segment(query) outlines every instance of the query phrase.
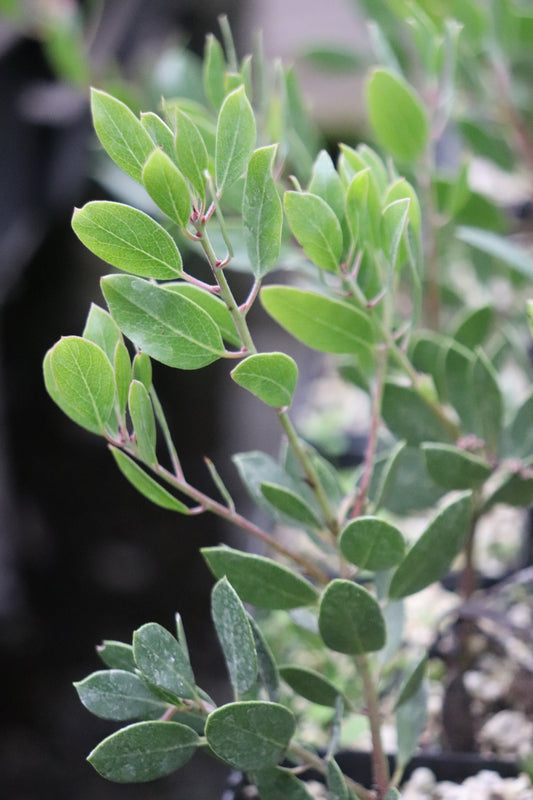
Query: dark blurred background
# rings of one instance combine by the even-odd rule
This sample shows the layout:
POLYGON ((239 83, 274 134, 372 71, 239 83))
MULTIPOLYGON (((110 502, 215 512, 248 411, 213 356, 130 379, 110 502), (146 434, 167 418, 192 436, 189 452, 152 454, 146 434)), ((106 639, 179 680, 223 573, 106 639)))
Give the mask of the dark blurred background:
MULTIPOLYGON (((94 649, 103 638, 131 641, 132 630, 153 619, 173 630, 175 610, 182 612, 199 684, 216 693, 224 676, 209 620, 209 593, 212 582, 197 547, 218 543, 224 534, 213 518, 188 519, 163 511, 137 495, 119 474, 102 441, 74 425, 53 404, 43 388, 41 366, 44 353, 62 334, 81 334, 90 301, 101 302, 98 281, 106 267, 83 248, 69 228, 73 205, 108 196, 95 167, 95 147, 88 108, 87 83, 113 85, 142 103, 157 89, 151 77, 162 66, 155 61, 166 48, 171 55, 163 71, 166 82, 187 83, 182 70, 194 67, 194 58, 184 66, 178 55, 180 47, 201 55, 206 31, 218 30, 217 15, 224 10, 238 33, 239 0, 161 0, 89 3, 55 2, 3 3, 0 21, 0 321, 0 795, 10 800, 120 798, 166 798, 196 800, 219 796, 225 770, 199 755, 177 775, 145 786, 120 786, 103 781, 84 760, 98 741, 118 726, 94 718, 81 705, 71 684, 101 666, 94 649), (78 65, 72 44, 79 35, 90 60, 78 65)), ((216 367, 187 375, 187 390, 180 389, 179 376, 163 370, 155 378, 190 479, 206 489, 209 484, 200 454, 212 454, 220 447, 216 408, 218 371, 216 367)))

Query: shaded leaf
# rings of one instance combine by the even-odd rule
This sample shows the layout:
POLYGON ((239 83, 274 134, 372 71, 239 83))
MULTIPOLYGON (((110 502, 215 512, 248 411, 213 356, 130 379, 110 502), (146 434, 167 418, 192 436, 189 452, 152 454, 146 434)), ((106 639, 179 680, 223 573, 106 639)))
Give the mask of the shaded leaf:
POLYGON ((326 678, 321 675, 317 672, 311 669, 287 665, 279 667, 279 672, 283 680, 298 694, 313 703, 330 707, 334 707, 340 694, 339 690, 326 678))
POLYGON ((254 639, 247 614, 238 595, 225 576, 214 586, 211 597, 211 613, 218 639, 222 649, 232 685, 237 696, 243 694, 253 686, 256 680, 258 667, 254 639))
POLYGON ((209 315, 195 303, 182 295, 141 279, 118 275, 105 276, 101 282, 102 290, 113 317, 123 331, 139 348, 155 359, 167 365, 184 369, 197 369, 210 363, 225 354, 219 329, 209 315))
POLYGON ((261 800, 287 800, 312 800, 312 796, 307 790, 304 783, 294 774, 288 771, 278 767, 278 768, 256 771, 253 776, 255 784, 260 794, 261 800))
POLYGON ((92 302, 88 314, 82 336, 100 347, 107 356, 111 364, 114 363, 116 347, 119 342, 122 341, 122 335, 120 329, 107 311, 92 302))
POLYGON ((176 131, 175 148, 178 165, 182 173, 189 181, 201 200, 205 199, 206 176, 204 174, 208 167, 208 154, 204 140, 198 128, 191 118, 177 107, 176 112, 176 131))
POLYGON ((205 41, 203 65, 203 85, 206 97, 214 109, 218 111, 224 100, 225 96, 225 81, 226 63, 223 49, 220 43, 213 34, 208 34, 205 41))
POLYGON ((451 445, 430 443, 424 443, 422 447, 428 471, 435 482, 447 490, 456 490, 476 488, 486 480, 492 472, 492 468, 485 459, 451 445))
POLYGON ((344 216, 344 191, 342 183, 334 164, 329 154, 326 150, 321 150, 314 163, 310 183, 308 189, 309 193, 320 197, 327 203, 341 222, 344 216))
POLYGON ((140 457, 144 462, 151 465, 157 463, 155 448, 156 444, 156 429, 154 412, 151 401, 145 386, 140 381, 132 380, 130 387, 128 401, 131 420, 135 434, 135 438, 140 457))
POLYGON ((528 458, 533 455, 533 394, 530 394, 517 411, 509 427, 508 436, 508 441, 509 455, 521 458, 528 458))
POLYGON ((412 388, 390 382, 386 382, 383 394, 382 409, 382 418, 389 429, 398 439, 405 439, 409 444, 416 445, 424 441, 451 441, 453 438, 450 427, 431 405, 412 388))
POLYGON ((128 644, 112 640, 104 640, 101 645, 97 646, 96 650, 100 658, 106 666, 112 669, 125 670, 135 673, 136 667, 133 656, 132 646, 128 644))
POLYGON ((249 620, 251 627, 256 649, 258 668, 258 677, 260 682, 266 691, 269 700, 273 702, 278 702, 280 693, 280 678, 278 669, 273 655, 271 649, 254 619, 250 615, 249 620))
POLYGON ((473 402, 478 422, 478 431, 492 452, 496 452, 503 421, 503 398, 499 387, 496 373, 494 368, 482 351, 478 349, 476 353, 476 357, 472 365, 472 373, 471 378, 472 382, 473 402))
POLYGON ((457 238, 469 245, 503 262, 512 269, 528 279, 533 278, 533 260, 527 251, 508 239, 491 231, 472 227, 464 226, 456 229, 457 238))
POLYGON ((342 772, 334 757, 329 757, 327 763, 327 769, 326 782, 330 798, 330 800, 351 800, 351 796, 348 789, 342 772))
POLYGON ((473 310, 470 309, 463 313, 453 335, 456 342, 472 350, 482 345, 488 334, 494 322, 495 316, 495 307, 487 305, 473 310))
POLYGON ((190 760, 198 745, 198 736, 190 727, 174 722, 147 721, 133 724, 118 731, 102 741, 89 755, 88 760, 98 773, 109 780, 120 783, 147 782, 174 772, 190 760))
POLYGON ((230 312, 223 300, 214 294, 190 283, 183 282, 165 284, 165 288, 181 295, 192 301, 202 308, 211 318, 219 329, 223 339, 236 347, 241 347, 241 341, 230 312))
POLYGON ((132 370, 133 378, 141 382, 149 392, 152 384, 152 366, 150 358, 147 354, 141 351, 136 354, 133 361, 132 370))
POLYGON ((159 279, 172 279, 182 273, 182 259, 175 242, 165 229, 144 212, 127 205, 110 201, 93 201, 86 204, 83 208, 75 210, 72 220, 72 226, 77 236, 87 248, 96 255, 122 271, 143 277, 159 279))
POLYGON ((327 587, 321 598, 319 614, 319 626, 320 634, 326 646, 335 651, 350 654, 360 654, 380 650, 385 644, 386 636, 384 619, 378 603, 372 595, 363 587, 348 580, 334 579, 327 587))
POLYGON ((401 689, 397 700, 395 704, 395 709, 397 709, 408 701, 417 693, 424 678, 428 657, 426 653, 418 662, 407 677, 401 689))
POLYGON ((317 599, 317 592, 309 582, 297 573, 271 559, 262 556, 246 553, 223 546, 202 548, 201 552, 215 577, 220 578, 225 575, 243 602, 249 603, 257 607, 273 609, 288 609, 315 603, 317 599))
POLYGON ((216 755, 231 766, 242 771, 259 770, 276 765, 282 758, 295 730, 295 721, 291 712, 283 706, 275 703, 256 701, 228 703, 210 714, 206 726, 206 737, 209 745, 216 755))
POLYGON ((122 420, 125 414, 128 400, 128 395, 130 384, 132 377, 132 366, 128 349, 122 340, 117 343, 115 352, 114 363, 114 367, 116 388, 119 411, 122 420))
POLYGON ((408 552, 393 575, 389 589, 389 597, 393 599, 414 594, 442 578, 446 573, 452 561, 463 545, 469 530, 472 512, 471 493, 466 491, 440 511, 408 552))
POLYGON ((276 484, 264 482, 260 488, 263 495, 272 505, 278 509, 285 515, 305 525, 313 527, 320 527, 320 524, 312 509, 303 501, 301 497, 290 489, 276 484))
POLYGON ((414 695, 399 707, 396 713, 396 721, 398 748, 397 755, 397 761, 401 766, 405 766, 416 751, 427 721, 427 691, 423 681, 414 695))

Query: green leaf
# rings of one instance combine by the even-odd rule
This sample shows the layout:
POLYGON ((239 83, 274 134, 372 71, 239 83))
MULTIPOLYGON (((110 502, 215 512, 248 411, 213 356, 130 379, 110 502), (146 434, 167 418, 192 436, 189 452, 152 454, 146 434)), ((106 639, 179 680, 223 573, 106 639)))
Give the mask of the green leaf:
POLYGON ((128 349, 122 340, 117 343, 115 352, 114 363, 115 380, 119 410, 121 418, 124 418, 127 406, 129 389, 132 376, 132 366, 128 349))
POLYGON ((429 443, 424 443, 422 447, 428 471, 435 482, 447 490, 475 489, 484 483, 492 472, 492 468, 484 459, 452 445, 429 443))
POLYGON ((236 696, 242 695, 254 685, 257 677, 258 665, 254 639, 247 614, 238 595, 225 577, 217 582, 213 589, 211 597, 211 613, 218 639, 222 649, 232 685, 236 696))
POLYGON ((199 736, 189 727, 176 722, 147 721, 133 724, 122 729, 103 740, 89 755, 88 760, 98 773, 109 780, 120 783, 139 783, 151 781, 174 772, 190 760, 198 746, 199 736))
POLYGON ((308 188, 309 194, 321 197, 330 207, 338 218, 339 222, 342 222, 345 212, 344 207, 345 203, 343 186, 334 164, 330 156, 326 150, 321 150, 314 163, 312 172, 311 181, 308 188))
POLYGON ((513 242, 496 233, 478 228, 464 226, 456 229, 456 235, 459 240, 504 263, 519 274, 529 279, 533 279, 533 259, 526 250, 513 242))
POLYGON ((405 439, 409 444, 416 445, 424 441, 451 441, 453 437, 450 428, 432 406, 412 388, 390 382, 386 382, 383 395, 382 408, 382 418, 389 429, 398 439, 405 439))
POLYGON ((159 116, 152 112, 141 112, 140 118, 142 126, 150 136, 154 144, 162 149, 166 155, 174 161, 176 158, 174 143, 174 135, 172 131, 164 121, 159 116))
POLYGON ((195 698, 194 677, 187 654, 183 651, 177 640, 164 628, 156 623, 147 623, 133 633, 133 651, 136 664, 148 682, 163 690, 167 690, 177 700, 184 698, 195 698))
POLYGON ((327 762, 327 770, 326 781, 330 800, 350 800, 351 796, 348 789, 342 772, 338 764, 334 758, 330 757, 327 762))
POLYGON ((282 768, 277 767, 272 769, 262 770, 254 772, 253 779, 262 800, 302 800, 312 800, 312 796, 307 790, 303 781, 299 779, 296 775, 282 768))
POLYGON ((408 246, 406 242, 409 213, 410 199, 407 198, 394 201, 388 205, 383 210, 381 232, 382 243, 384 250, 388 256, 390 264, 393 270, 397 270, 404 265, 408 257, 408 246))
POLYGON ((75 682, 74 686, 82 703, 90 712, 103 719, 118 720, 123 721, 152 716, 155 712, 159 717, 170 707, 154 695, 137 675, 120 669, 110 669, 93 673, 82 681, 75 682))
POLYGON ((395 201, 407 198, 410 199, 408 216, 409 222, 413 229, 417 234, 420 230, 421 224, 421 212, 418 197, 412 185, 404 178, 399 178, 387 188, 383 201, 383 205, 386 206, 395 201))
POLYGON ((226 576, 242 601, 260 608, 277 609, 288 609, 313 604, 317 599, 317 591, 307 580, 288 568, 266 557, 242 552, 224 546, 203 548, 201 552, 213 574, 218 578, 226 576))
POLYGON ((364 516, 353 520, 342 531, 339 544, 343 556, 349 561, 362 569, 377 571, 387 569, 397 565, 403 558, 405 550, 405 541, 400 531, 395 526, 376 517, 364 516))
POLYGON ((206 736, 208 744, 217 756, 234 768, 242 771, 259 770, 276 765, 282 758, 295 730, 295 721, 292 713, 282 705, 268 702, 250 701, 226 704, 210 714, 206 726, 206 736))
POLYGON ((245 241, 252 270, 256 278, 262 278, 274 267, 279 257, 280 250, 283 218, 282 205, 275 183, 272 172, 277 149, 277 145, 260 148, 254 152, 248 165, 244 190, 242 213, 245 241))
POLYGON ((178 223, 182 229, 186 228, 192 209, 191 200, 187 183, 184 177, 171 158, 160 149, 155 149, 144 166, 142 174, 142 179, 148 193, 161 210, 171 219, 178 223))
POLYGON ((509 427, 508 434, 508 443, 509 455, 518 458, 528 458, 533 456, 533 392, 526 399, 517 411, 509 427))
POLYGON ((154 412, 152 406, 151 400, 145 387, 140 381, 132 380, 130 387, 128 401, 130 415, 135 435, 135 439, 138 449, 140 457, 146 464, 152 465, 157 463, 157 459, 155 450, 156 444, 156 429, 154 412))
POLYGON ((313 292, 292 287, 271 285, 263 288, 261 292, 261 301, 265 309, 280 325, 305 344, 321 352, 343 354, 368 355, 368 347, 373 341, 373 332, 368 318, 354 306, 313 292))
POLYGON ((472 350, 482 345, 486 338, 495 320, 495 310, 493 306, 488 305, 473 310, 469 309, 463 312, 453 335, 454 340, 465 347, 472 350))
POLYGON ((142 125, 140 121, 124 103, 103 91, 91 88, 91 107, 94 128, 100 141, 107 152, 119 167, 137 181, 141 181, 143 165, 153 149, 153 141, 142 125))
POLYGON ((223 339, 236 347, 241 347, 241 340, 234 323, 230 312, 223 300, 214 294, 203 289, 193 284, 185 282, 179 282, 165 284, 165 288, 181 295, 191 300, 203 309, 211 318, 219 329, 223 339))
POLYGON ((225 82, 226 62, 222 46, 213 34, 208 34, 205 43, 203 65, 203 85, 205 94, 209 102, 217 112, 225 99, 225 82))
POLYGON ((397 709, 406 703, 417 693, 424 678, 428 657, 425 653, 412 670, 405 681, 401 689, 397 700, 395 704, 395 709, 397 709))
POLYGON ((251 627, 256 649, 258 668, 258 676, 260 683, 264 688, 270 701, 274 702, 278 702, 280 693, 280 678, 278 669, 270 647, 252 616, 248 616, 251 627))
POLYGON ((486 503, 487 507, 498 503, 502 503, 519 507, 528 506, 533 503, 533 476, 531 467, 518 467, 517 469, 508 473, 498 487, 488 499, 486 503))
POLYGON ((244 172, 253 153, 256 135, 256 127, 254 114, 245 92, 244 84, 227 95, 220 109, 217 122, 215 161, 216 187, 219 194, 225 189, 229 188, 244 172))
POLYGON ((132 646, 128 644, 112 640, 105 640, 96 648, 98 655, 105 665, 111 669, 124 670, 131 672, 135 672, 136 668, 133 656, 132 646))
POLYGON ((252 355, 242 361, 229 373, 235 382, 252 393, 266 404, 277 408, 291 406, 298 376, 298 369, 295 361, 289 356, 283 353, 261 353, 252 355))
POLYGON ((46 389, 52 398, 65 414, 81 426, 94 433, 103 434, 113 411, 115 396, 115 379, 112 366, 103 350, 99 346, 82 337, 70 336, 64 337, 47 352, 43 366, 46 389))
POLYGON ((132 369, 133 379, 140 381, 149 392, 152 385, 152 366, 150 358, 147 354, 141 351, 136 354, 133 361, 132 369))
POLYGON ((319 626, 320 634, 327 647, 335 651, 355 655, 379 650, 383 648, 386 640, 385 623, 379 605, 373 596, 361 586, 348 580, 334 579, 327 587, 321 598, 319 614, 319 626))
POLYGON ((427 721, 427 691, 423 681, 414 695, 399 707, 396 713, 396 722, 398 746, 397 761, 403 767, 408 763, 418 747, 421 735, 425 728, 427 721))
POLYGON ((456 410, 464 430, 471 433, 478 428, 478 416, 473 399, 472 376, 472 367, 474 360, 474 353, 455 343, 447 349, 444 361, 444 370, 446 391, 449 401, 456 410))
POLYGON ((144 277, 159 279, 171 279, 182 274, 182 261, 180 253, 173 239, 164 228, 144 212, 126 205, 110 201, 93 201, 86 204, 83 208, 75 210, 72 220, 72 226, 77 236, 90 251, 113 266, 125 272, 144 277))
POLYGON ((394 599, 417 593, 432 583, 440 580, 446 573, 451 563, 465 542, 469 529, 472 513, 471 492, 464 492, 455 500, 442 509, 411 548, 393 575, 389 589, 389 598, 394 599))
POLYGON ((204 173, 208 167, 208 154, 204 140, 198 128, 186 113, 177 107, 176 112, 176 126, 177 130, 175 144, 176 155, 179 167, 182 173, 188 180, 202 201, 205 200, 206 177, 204 173))
POLYGON ((219 329, 209 315, 194 302, 179 294, 138 278, 117 275, 103 277, 101 282, 102 290, 112 315, 122 330, 138 347, 156 360, 169 366, 185 369, 199 369, 225 354, 219 329))
POLYGON ((320 527, 320 524, 312 509, 304 502, 300 496, 290 489, 283 486, 267 482, 263 482, 260 487, 262 493, 269 503, 279 510, 285 515, 305 525, 312 527, 320 527))
POLYGON ((309 259, 318 266, 327 271, 338 273, 343 243, 341 226, 334 212, 322 198, 308 192, 289 191, 285 193, 283 203, 285 212, 291 231, 309 259))
POLYGON ((87 339, 100 347, 107 356, 111 364, 114 363, 117 344, 122 341, 122 333, 109 313, 92 302, 90 308, 82 335, 84 339, 87 339))
POLYGON ((472 365, 472 376, 473 402, 479 426, 479 432, 490 450, 495 453, 497 448, 503 420, 503 398, 499 387, 496 373, 494 368, 482 351, 477 349, 475 360, 472 365))
POLYGON ((414 162, 422 155, 429 139, 429 124, 424 106, 412 87, 401 77, 384 68, 377 68, 371 74, 366 86, 366 93, 370 123, 380 144, 396 159, 403 162, 414 162))
POLYGON ((188 514, 189 510, 186 505, 181 502, 177 499, 158 483, 140 467, 137 463, 122 451, 114 447, 110 446, 110 450, 120 470, 126 478, 137 490, 141 494, 155 504, 167 509, 181 513, 188 514))
POLYGON ((311 702, 316 704, 330 707, 334 707, 340 694, 339 690, 326 678, 315 671, 310 669, 286 665, 279 668, 279 672, 283 680, 298 694, 311 702))
POLYGON ((369 167, 365 167, 354 176, 348 188, 346 199, 346 216, 354 241, 359 241, 361 246, 379 247, 380 241, 381 203, 376 182, 369 167))

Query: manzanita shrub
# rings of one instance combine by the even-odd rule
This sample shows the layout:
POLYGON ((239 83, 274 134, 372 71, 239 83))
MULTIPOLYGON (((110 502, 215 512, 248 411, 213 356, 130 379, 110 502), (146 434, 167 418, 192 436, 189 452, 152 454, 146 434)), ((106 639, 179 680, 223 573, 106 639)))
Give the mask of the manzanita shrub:
MULTIPOLYGON (((91 306, 83 333, 64 337, 45 354, 44 375, 49 395, 72 420, 103 439, 123 476, 148 500, 179 516, 212 513, 249 535, 252 546, 245 552, 223 545, 201 550, 214 579, 212 617, 232 686, 234 701, 219 705, 197 684, 180 615, 174 633, 151 621, 134 632, 132 643, 105 641, 97 650, 105 667, 75 685, 82 702, 95 715, 127 724, 95 747, 88 760, 103 777, 116 782, 146 782, 179 770, 201 748, 248 776, 263 800, 310 798, 300 768, 307 765, 322 773, 332 800, 392 798, 425 724, 425 658, 402 652, 402 601, 442 578, 461 553, 465 596, 474 590, 473 544, 477 521, 497 503, 520 504, 530 501, 533 488, 533 397, 504 399, 497 371, 512 358, 521 329, 500 318, 477 251, 504 259, 490 269, 519 290, 531 273, 531 261, 497 232, 501 214, 491 202, 469 188, 463 155, 445 175, 435 161, 436 140, 453 121, 451 95, 457 74, 459 101, 471 90, 456 63, 462 48, 460 26, 409 3, 409 20, 426 78, 418 93, 405 77, 392 50, 384 48, 386 25, 397 12, 389 10, 376 31, 389 63, 370 69, 364 97, 375 146, 341 144, 334 159, 318 146, 291 69, 268 69, 259 53, 238 63, 227 25, 223 23, 225 46, 209 35, 204 60, 205 105, 175 98, 162 101, 161 116, 151 111, 137 116, 121 101, 100 89, 91 91, 95 133, 115 164, 144 187, 153 204, 153 214, 115 201, 94 201, 75 211, 72 225, 82 244, 117 270, 101 279, 104 304, 91 306), (151 360, 181 371, 180 378, 217 360, 226 360, 234 392, 250 392, 279 422, 283 442, 278 460, 255 450, 235 455, 235 465, 249 494, 273 522, 268 528, 240 514, 216 467, 206 459, 215 487, 211 496, 189 483, 152 380, 151 360), (333 366, 344 381, 369 396, 371 410, 363 463, 347 477, 298 434, 291 409, 299 377, 298 363, 288 353, 258 348, 247 314, 256 302, 282 328, 333 366), (341 655, 351 667, 342 685, 303 664, 281 665, 265 638, 253 609, 284 611, 300 625, 302 607, 312 647, 341 655), (372 738, 373 788, 343 775, 334 757, 347 718, 366 714, 372 738), (292 703, 293 695, 332 709, 321 754, 301 736, 302 706, 292 703), (391 777, 380 733, 384 712, 395 714, 398 734, 397 771, 391 777), (400 513, 425 511, 423 532, 408 545, 400 513), (461 295, 464 274, 479 277, 483 305, 461 295), (204 255, 211 279, 203 281, 187 267, 191 249, 204 255), (248 296, 236 297, 233 266, 249 274, 248 296), (294 539, 276 536, 276 522, 295 530, 294 539), (253 554, 255 538, 269 555, 253 554)), ((471 109, 463 103, 463 125, 471 140, 480 140, 483 127, 465 119, 471 109)), ((464 20, 468 50, 479 31, 464 20)), ((453 4, 473 11, 475 3, 453 4)))

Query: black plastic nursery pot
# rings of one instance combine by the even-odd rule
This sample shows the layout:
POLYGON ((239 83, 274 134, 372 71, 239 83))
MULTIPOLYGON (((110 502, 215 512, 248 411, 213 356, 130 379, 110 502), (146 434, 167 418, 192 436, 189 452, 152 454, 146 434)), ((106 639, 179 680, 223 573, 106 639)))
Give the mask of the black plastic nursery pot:
MULTIPOLYGON (((403 780, 407 781, 416 769, 423 767, 430 769, 438 782, 449 781, 458 784, 484 770, 489 770, 497 773, 503 778, 518 777, 519 769, 515 761, 496 759, 487 759, 476 753, 444 752, 417 755, 412 758, 404 773, 403 780)), ((341 751, 336 755, 336 759, 343 773, 367 788, 372 788, 372 767, 370 754, 365 751, 341 751)), ((251 800, 250 794, 244 790, 249 786, 242 773, 234 771, 228 776, 226 788, 219 800, 251 800)), ((322 781, 323 777, 312 769, 300 776, 309 780, 322 781)), ((389 755, 389 764, 392 775, 395 767, 395 758, 389 755)))

